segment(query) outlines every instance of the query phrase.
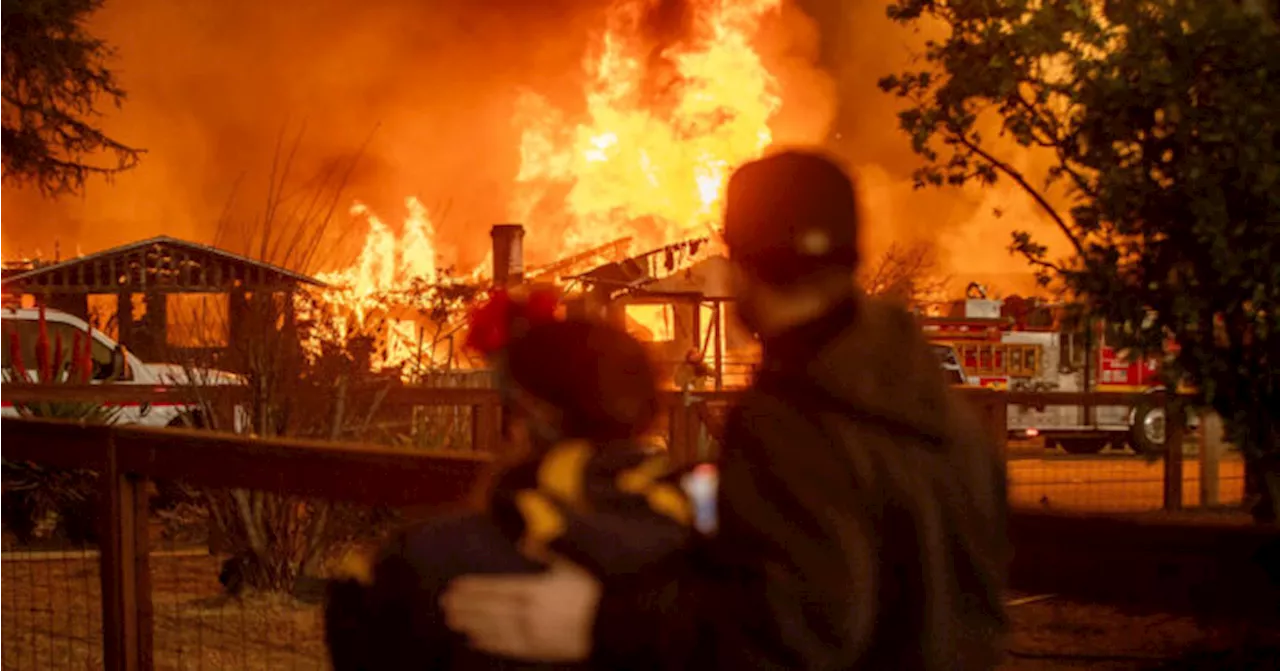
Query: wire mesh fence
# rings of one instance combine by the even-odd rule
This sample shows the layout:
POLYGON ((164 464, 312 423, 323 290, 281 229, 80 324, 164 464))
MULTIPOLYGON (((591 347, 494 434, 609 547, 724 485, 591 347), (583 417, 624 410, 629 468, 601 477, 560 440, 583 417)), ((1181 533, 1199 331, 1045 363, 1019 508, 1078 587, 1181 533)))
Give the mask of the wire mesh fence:
POLYGON ((151 556, 154 661, 155 669, 315 669, 324 667, 325 653, 320 624, 320 606, 317 602, 300 600, 289 594, 266 592, 251 592, 230 596, 218 579, 225 558, 207 554, 159 551, 151 556))
POLYGON ((326 662, 321 613, 325 580, 333 575, 347 551, 376 547, 384 536, 406 518, 395 511, 261 491, 201 488, 170 481, 160 481, 152 504, 150 561, 154 659, 156 669, 322 669, 326 662))
MULTIPOLYGON (((1166 457, 1137 455, 1128 450, 1111 448, 1094 455, 1074 455, 1046 447, 1042 441, 1026 441, 1009 444, 1007 467, 1010 503, 1017 507, 1084 512, 1142 512, 1166 508, 1166 457)), ((1217 486, 1210 489, 1210 501, 1202 495, 1206 490, 1199 453, 1199 437, 1193 434, 1184 446, 1181 468, 1181 487, 1179 508, 1240 506, 1244 495, 1244 462, 1238 451, 1229 451, 1217 457, 1216 473, 1210 467, 1209 476, 1217 486)))
MULTIPOLYGON (((1153 511, 1168 508, 1166 480, 1169 474, 1163 454, 1152 455, 1136 453, 1120 439, 1091 454, 1068 453, 1056 440, 1037 439, 1009 441, 1005 449, 1009 501, 1014 507, 1079 512, 1121 513, 1153 511)), ((1204 477, 1200 452, 1204 445, 1202 431, 1185 433, 1180 469, 1182 485, 1177 503, 1178 508, 1213 507, 1239 507, 1244 498, 1244 462, 1238 450, 1219 448, 1204 477), (1208 478, 1212 480, 1213 487, 1205 488, 1208 478)), ((696 454, 713 455, 719 447, 718 440, 734 398, 710 396, 689 405, 695 421, 688 440, 696 444, 696 454)))
MULTIPOLYGON (((385 443, 418 447, 372 456, 383 470, 368 470, 364 451, 263 444, 239 437, 188 433, 171 442, 167 431, 112 430, 118 437, 102 448, 153 471, 208 482, 263 489, 220 488, 167 479, 149 479, 145 562, 150 660, 156 669, 313 669, 327 666, 321 615, 324 581, 334 576, 348 554, 373 550, 393 531, 412 523, 431 509, 404 507, 423 499, 460 501, 475 478, 459 461, 453 476, 434 478, 421 452, 465 442, 482 416, 446 407, 405 413, 407 423, 396 432, 439 431, 457 437, 450 443, 391 440, 385 443), (326 480, 322 487, 303 487, 308 493, 365 491, 363 500, 384 505, 336 503, 324 497, 282 494, 269 487, 297 492, 299 480, 326 480), (421 489, 392 503, 394 491, 375 491, 380 483, 398 490, 421 489)), ((46 469, 16 470, 6 461, 3 561, 3 669, 82 669, 103 667, 103 590, 96 536, 99 494, 92 472, 46 469), (56 484, 73 493, 59 504, 31 493, 33 481, 56 484)), ((1015 507, 1100 512, 1155 510, 1166 504, 1164 460, 1112 448, 1093 455, 1071 454, 1033 442, 1009 445, 1010 498, 1015 507)), ((726 395, 671 415, 674 427, 702 443, 694 453, 711 457, 733 399, 726 395)), ((1228 451, 1217 461, 1217 503, 1239 503, 1243 488, 1243 465, 1238 454, 1228 451)), ((1183 449, 1182 504, 1199 506, 1202 487, 1198 435, 1190 434, 1183 449)), ((68 432, 68 441, 89 442, 68 432)))
MULTIPOLYGON (((391 534, 420 516, 414 510, 358 505, 256 491, 191 487, 175 481, 156 481, 151 485, 147 566, 151 621, 151 652, 154 669, 324 669, 328 663, 321 622, 325 581, 341 573, 342 562, 353 553, 369 555, 391 534)), ((6 527, 3 548, 3 669, 90 669, 103 667, 103 646, 100 556, 95 543, 69 537, 62 522, 40 518, 35 537, 23 536, 15 505, 5 510, 6 527)))
POLYGON ((102 608, 94 500, 80 498, 91 493, 96 473, 5 462, 3 493, 3 531, 0 546, 0 582, 3 586, 3 597, 0 601, 0 665, 5 669, 81 669, 102 667, 102 608))

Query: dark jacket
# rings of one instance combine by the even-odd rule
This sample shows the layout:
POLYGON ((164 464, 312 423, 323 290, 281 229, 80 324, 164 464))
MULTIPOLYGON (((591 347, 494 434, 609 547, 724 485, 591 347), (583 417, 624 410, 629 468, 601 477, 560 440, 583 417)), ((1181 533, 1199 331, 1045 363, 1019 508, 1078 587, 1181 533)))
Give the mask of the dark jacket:
POLYGON ((682 492, 668 477, 665 459, 653 456, 632 443, 595 447, 579 442, 559 444, 544 454, 498 475, 487 511, 436 518, 404 532, 385 547, 374 566, 370 585, 347 580, 331 584, 325 616, 326 637, 335 671, 401 669, 516 669, 569 668, 520 663, 488 657, 471 650, 463 639, 446 628, 438 600, 450 580, 465 574, 537 572, 546 568, 539 558, 551 551, 586 567, 608 584, 614 575, 635 572, 683 547, 689 534, 690 508, 682 492))
POLYGON ((998 661, 1004 618, 1001 596, 1008 555, 1004 471, 988 432, 944 383, 938 364, 909 314, 870 299, 840 307, 825 318, 765 344, 765 363, 757 382, 727 419, 720 467, 719 534, 689 551, 606 587, 595 626, 595 665, 610 668, 726 669, 858 669, 937 670, 993 668, 998 661))

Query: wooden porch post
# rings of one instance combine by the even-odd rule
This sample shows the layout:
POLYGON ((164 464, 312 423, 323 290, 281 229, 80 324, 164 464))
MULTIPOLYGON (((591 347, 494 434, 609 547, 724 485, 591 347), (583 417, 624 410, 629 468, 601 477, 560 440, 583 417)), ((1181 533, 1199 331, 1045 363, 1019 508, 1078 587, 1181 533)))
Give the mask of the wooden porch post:
POLYGON ((78 317, 88 322, 89 317, 87 293, 46 293, 42 298, 48 308, 62 311, 78 317))
POLYGON ((121 291, 116 294, 117 341, 131 351, 135 350, 134 343, 134 331, 132 293, 128 291, 121 291))
POLYGON ((713 338, 715 338, 714 347, 715 383, 715 390, 719 391, 723 389, 723 362, 724 356, 722 338, 723 338, 722 329, 724 320, 722 310, 722 301, 717 300, 713 303, 714 309, 715 330, 713 338))

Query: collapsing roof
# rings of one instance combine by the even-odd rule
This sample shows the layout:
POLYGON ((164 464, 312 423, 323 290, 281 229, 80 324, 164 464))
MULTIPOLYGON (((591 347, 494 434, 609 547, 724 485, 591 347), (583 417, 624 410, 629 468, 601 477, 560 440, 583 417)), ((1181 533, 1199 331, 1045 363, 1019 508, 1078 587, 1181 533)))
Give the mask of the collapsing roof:
POLYGON ((571 278, 582 282, 589 287, 611 294, 634 292, 642 288, 649 290, 654 283, 671 278, 689 270, 699 257, 699 252, 705 254, 711 246, 707 237, 679 242, 619 261, 600 266, 586 273, 571 278))
POLYGON ((642 292, 665 295, 696 295, 704 299, 717 300, 732 300, 733 296, 729 281, 730 261, 726 256, 717 254, 708 257, 674 274, 652 282, 643 287, 642 292))
POLYGON ((249 291, 271 291, 290 290, 301 284, 323 287, 327 285, 311 277, 210 246, 163 236, 145 240, 12 274, 2 280, 5 293, 34 293, 81 294, 131 292, 144 293, 222 292, 238 289, 249 291))

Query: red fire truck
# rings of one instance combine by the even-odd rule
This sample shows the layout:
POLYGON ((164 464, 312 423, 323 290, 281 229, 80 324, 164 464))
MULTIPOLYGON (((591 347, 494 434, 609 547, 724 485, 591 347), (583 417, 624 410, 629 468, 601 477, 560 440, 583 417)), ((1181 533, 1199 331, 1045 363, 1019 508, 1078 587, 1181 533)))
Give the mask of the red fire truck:
MULTIPOLYGON (((1091 334, 1062 327, 1063 307, 1014 297, 1004 301, 987 299, 981 288, 971 285, 968 299, 954 303, 948 316, 924 318, 921 326, 931 341, 953 347, 966 384, 1015 391, 1103 391, 1147 393, 1162 390, 1155 361, 1131 360, 1106 341, 1105 329, 1097 329, 1091 334)), ((1048 406, 1042 409, 1010 406, 1007 425, 1011 439, 1042 438, 1047 448, 1061 447, 1072 454, 1093 454, 1109 447, 1147 453, 1163 451, 1165 439, 1164 411, 1154 402, 1132 406, 1048 406)))

